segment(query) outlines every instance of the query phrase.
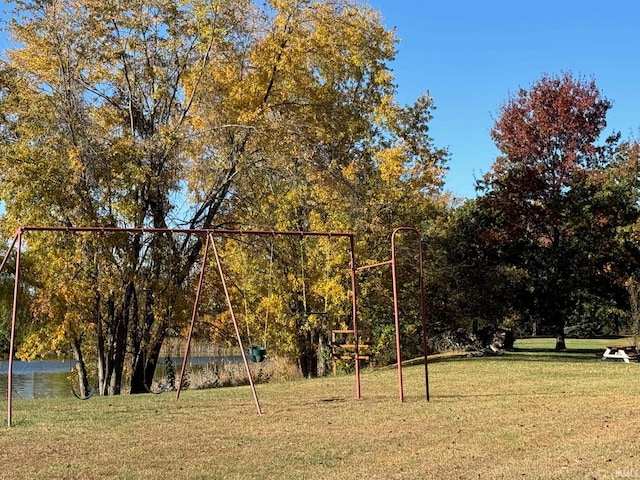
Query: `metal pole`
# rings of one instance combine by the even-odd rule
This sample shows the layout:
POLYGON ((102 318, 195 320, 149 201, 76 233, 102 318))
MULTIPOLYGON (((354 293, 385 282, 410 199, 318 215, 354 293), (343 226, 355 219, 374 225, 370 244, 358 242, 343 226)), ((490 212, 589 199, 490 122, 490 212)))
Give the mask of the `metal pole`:
POLYGON ((166 228, 145 228, 93 227, 67 227, 45 226, 25 226, 20 227, 23 232, 32 231, 71 232, 117 233, 145 233, 196 234, 209 234, 239 236, 246 235, 259 235, 302 236, 343 237, 348 237, 354 234, 348 232, 331 232, 309 231, 288 231, 266 230, 243 230, 221 229, 190 229, 178 228, 174 229, 166 228))
POLYGON ((391 260, 393 289, 394 309, 395 326, 396 346, 398 380, 399 398, 400 402, 404 401, 403 381, 402 372, 402 363, 401 346, 400 333, 399 310, 396 264, 395 243, 395 236, 399 229, 396 229, 392 235, 392 256, 391 260))
POLYGON ((424 284, 423 261, 421 235, 417 229, 412 227, 401 227, 394 230, 392 237, 392 258, 391 262, 392 266, 393 287, 394 299, 394 311, 396 326, 396 343, 398 362, 398 377, 400 396, 400 401, 404 401, 400 346, 399 313, 397 286, 396 259, 396 251, 395 238, 397 233, 403 231, 413 232, 417 235, 418 243, 418 255, 420 302, 420 308, 422 323, 422 339, 424 356, 425 376, 426 400, 430 401, 428 373, 428 358, 426 307, 426 302, 424 292, 424 284))
POLYGON ((233 323, 239 345, 253 395, 258 414, 261 416, 262 412, 257 394, 250 369, 247 359, 245 350, 242 342, 240 333, 229 294, 220 259, 214 240, 211 238, 211 242, 219 271, 221 281, 226 298, 229 310, 233 323))
POLYGON ((10 428, 12 425, 12 400, 13 378, 13 363, 16 323, 19 287, 19 277, 21 253, 22 235, 22 230, 18 230, 17 237, 17 247, 15 271, 13 300, 11 324, 10 344, 8 366, 8 392, 7 423, 10 428))
POLYGON ((179 399, 180 395, 186 368, 195 321, 204 278, 208 253, 210 236, 207 234, 203 256, 201 270, 200 274, 193 306, 190 326, 186 343, 185 350, 176 396, 176 401, 179 399))
POLYGON ((428 370, 428 353, 427 330, 426 307, 426 303, 424 287, 423 255, 422 248, 422 241, 420 233, 416 231, 418 235, 419 271, 420 308, 422 323, 422 338, 424 358, 425 384, 426 396, 426 400, 430 401, 428 370))
POLYGON ((20 234, 19 232, 14 235, 14 236, 13 240, 6 253, 0 265, 0 272, 2 272, 15 245, 20 234))
POLYGON ((358 272, 374 268, 380 266, 388 265, 392 263, 392 262, 393 261, 389 260, 388 261, 378 262, 378 263, 361 266, 357 268, 358 272))
POLYGON ((355 349, 355 364, 356 386, 356 400, 361 398, 360 362, 359 353, 359 341, 357 315, 357 293, 356 270, 354 235, 350 235, 351 278, 352 300, 352 313, 355 349))

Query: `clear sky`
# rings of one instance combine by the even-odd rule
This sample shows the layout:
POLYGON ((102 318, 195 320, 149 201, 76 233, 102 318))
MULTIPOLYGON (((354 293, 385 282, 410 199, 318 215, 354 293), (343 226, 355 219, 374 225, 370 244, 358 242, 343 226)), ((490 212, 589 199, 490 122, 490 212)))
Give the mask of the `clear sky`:
MULTIPOLYGON (((603 95, 615 103, 608 117, 609 131, 621 131, 624 137, 632 135, 640 137, 640 0, 542 0, 524 2, 512 0, 363 0, 380 12, 387 28, 395 28, 400 41, 396 60, 393 64, 400 103, 411 104, 421 93, 430 92, 437 107, 430 132, 437 146, 448 148, 451 153, 446 188, 459 197, 474 197, 475 180, 489 170, 497 154, 489 133, 500 106, 520 87, 528 88, 544 74, 559 74, 563 71, 594 78, 603 95)), ((0 35, 0 47, 4 46, 4 35, 0 35)), ((5 0, 2 10, 8 8, 5 0)))
POLYGON ((430 131, 435 144, 450 149, 451 156, 445 188, 460 197, 475 197, 474 180, 488 171, 498 153, 489 133, 501 105, 521 87, 528 88, 544 74, 554 75, 566 71, 594 79, 602 94, 614 103, 608 115, 608 131, 621 131, 624 137, 640 137, 640 2, 636 0, 542 0, 522 2, 515 0, 368 0, 369 5, 382 13, 384 24, 390 28, 395 27, 399 40, 397 57, 393 66, 401 103, 412 103, 420 94, 429 91, 437 106, 430 131))

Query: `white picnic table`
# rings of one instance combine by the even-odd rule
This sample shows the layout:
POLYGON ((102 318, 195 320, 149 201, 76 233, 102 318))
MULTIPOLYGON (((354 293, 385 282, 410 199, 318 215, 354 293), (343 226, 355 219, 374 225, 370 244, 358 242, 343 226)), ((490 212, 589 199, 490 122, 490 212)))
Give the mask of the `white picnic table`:
POLYGON ((632 360, 637 360, 639 355, 638 351, 635 345, 615 345, 611 346, 608 346, 602 356, 602 360, 612 359, 613 360, 622 360, 626 363, 628 363, 632 360))

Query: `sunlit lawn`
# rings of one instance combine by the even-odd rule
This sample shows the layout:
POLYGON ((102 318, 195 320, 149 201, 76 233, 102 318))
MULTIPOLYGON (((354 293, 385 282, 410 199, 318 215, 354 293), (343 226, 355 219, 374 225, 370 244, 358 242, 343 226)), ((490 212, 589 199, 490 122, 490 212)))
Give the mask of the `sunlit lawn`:
MULTIPOLYGON (((631 338, 618 338, 614 339, 608 338, 584 339, 566 338, 566 342, 567 351, 572 352, 584 352, 588 350, 597 351, 603 351, 607 346, 616 345, 633 345, 635 341, 631 338)), ((555 338, 525 338, 516 340, 515 348, 525 350, 545 350, 549 351, 555 349, 555 338)))
MULTIPOLYGON (((440 360, 430 363, 431 403, 424 400, 424 369, 419 366, 404 368, 405 403, 398 402, 396 370, 363 371, 361 400, 356 400, 353 376, 257 385, 264 415, 257 416, 250 390, 246 387, 184 392, 177 403, 173 394, 94 398, 88 401, 68 400, 15 400, 14 409, 15 427, 0 427, 0 478, 17 479, 173 478, 214 479, 475 479, 479 478, 590 479, 640 478, 640 417, 640 363, 603 362, 590 352, 560 355, 544 352, 543 345, 497 357, 440 360)), ((577 350, 589 350, 582 344, 577 350)))

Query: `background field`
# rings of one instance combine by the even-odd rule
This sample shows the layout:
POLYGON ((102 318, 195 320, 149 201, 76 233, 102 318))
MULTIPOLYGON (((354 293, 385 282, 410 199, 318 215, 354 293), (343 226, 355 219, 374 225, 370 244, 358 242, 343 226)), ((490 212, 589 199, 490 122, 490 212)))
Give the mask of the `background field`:
POLYGON ((248 387, 184 392, 177 403, 173 394, 94 398, 88 401, 43 399, 14 401, 15 428, 0 427, 0 479, 186 478, 203 479, 470 479, 484 478, 589 479, 640 478, 640 419, 640 364, 599 361, 592 352, 601 344, 568 343, 580 353, 552 354, 553 340, 516 344, 521 350, 498 357, 443 359, 430 363, 431 402, 425 402, 422 366, 404 368, 406 403, 398 403, 396 370, 363 371, 361 401, 354 400, 354 377, 347 376, 258 385, 258 390, 265 414, 258 417, 248 387))

